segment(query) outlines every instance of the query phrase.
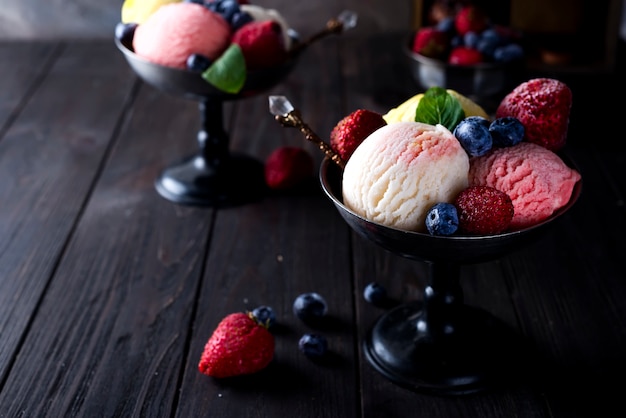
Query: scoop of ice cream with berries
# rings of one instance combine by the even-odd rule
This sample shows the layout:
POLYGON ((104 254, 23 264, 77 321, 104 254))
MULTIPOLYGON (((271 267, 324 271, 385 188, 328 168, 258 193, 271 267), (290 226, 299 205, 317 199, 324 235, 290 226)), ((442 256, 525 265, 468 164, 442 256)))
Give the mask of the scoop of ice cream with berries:
POLYGON ((347 130, 352 114, 340 120, 341 136, 331 132, 331 144, 338 152, 350 147, 351 152, 345 163, 342 182, 343 203, 347 208, 367 220, 397 229, 439 235, 494 235, 528 228, 543 222, 568 203, 581 176, 577 170, 567 165, 557 152, 565 146, 572 99, 571 89, 558 79, 536 78, 520 84, 502 100, 493 118, 489 118, 481 107, 462 95, 437 87, 431 88, 382 115, 371 112, 369 124, 360 123, 347 130), (385 122, 384 126, 365 131, 357 126, 374 126, 381 116, 385 122))
POLYGON ((116 37, 131 45, 136 55, 158 65, 200 73, 205 80, 220 89, 229 93, 237 93, 245 85, 246 73, 280 66, 288 60, 288 54, 293 45, 288 26, 283 16, 276 10, 250 4, 247 0, 157 0, 142 2, 125 0, 122 10, 122 20, 116 28, 116 37))

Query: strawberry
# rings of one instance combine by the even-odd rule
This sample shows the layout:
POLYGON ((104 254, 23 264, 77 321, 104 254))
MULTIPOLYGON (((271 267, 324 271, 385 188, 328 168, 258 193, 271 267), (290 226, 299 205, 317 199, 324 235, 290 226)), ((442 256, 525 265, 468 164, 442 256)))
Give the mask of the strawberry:
POLYGON ((463 46, 459 46, 452 49, 448 58, 448 63, 453 65, 466 66, 474 65, 483 62, 484 58, 481 52, 476 49, 463 46))
POLYGON ((307 151, 302 148, 289 146, 284 146, 276 149, 269 155, 265 163, 264 170, 265 182, 269 188, 277 190, 285 190, 290 189, 298 185, 313 175, 314 165, 313 157, 307 151))
POLYGON ((454 202, 454 205, 457 209, 459 224, 459 231, 470 234, 477 235, 488 235, 502 233, 509 227, 514 214, 514 207, 511 198, 505 193, 495 188, 488 186, 470 186, 459 193, 454 202))
POLYGON ((265 368, 273 360, 274 350, 274 338, 267 328, 255 321, 251 313, 233 313, 223 318, 205 345, 198 367, 200 372, 206 375, 218 378, 222 378, 255 373, 265 368))
POLYGON ((432 58, 442 58, 447 51, 449 42, 447 34, 445 32, 434 27, 423 27, 418 29, 414 37, 412 48, 413 52, 432 58))
POLYGON ((266 20, 262 21, 254 21, 244 25, 234 33, 231 42, 240 46, 246 63, 247 70, 256 70, 275 66, 286 60, 287 55, 282 32, 282 28, 279 23, 273 20, 266 20))
POLYGON ((455 27, 458 35, 463 36, 468 32, 472 32, 479 34, 487 28, 489 24, 488 18, 484 11, 474 5, 469 5, 460 9, 460 10, 455 17, 455 27))
POLYGON ((561 149, 566 143, 572 99, 572 92, 566 84, 556 79, 544 78, 535 78, 520 84, 504 97, 496 110, 495 118, 506 117, 515 117, 521 121, 525 129, 525 139, 529 142, 535 143, 553 151, 561 149))
POLYGON ((374 131, 387 124, 383 118, 382 114, 370 110, 362 109, 358 109, 345 117, 338 122, 332 130, 330 134, 330 146, 344 161, 348 160, 354 151, 362 141, 374 131))

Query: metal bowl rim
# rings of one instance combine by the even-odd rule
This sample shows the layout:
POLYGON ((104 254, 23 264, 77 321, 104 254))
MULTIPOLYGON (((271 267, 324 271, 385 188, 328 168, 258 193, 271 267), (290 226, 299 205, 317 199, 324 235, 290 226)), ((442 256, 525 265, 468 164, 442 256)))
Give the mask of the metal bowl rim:
MULTIPOLYGON (((343 199, 335 195, 332 190, 332 186, 328 184, 328 167, 334 163, 326 156, 322 161, 320 166, 319 175, 320 183, 325 194, 330 198, 333 203, 347 213, 363 222, 379 229, 384 229, 405 234, 439 240, 470 241, 478 241, 483 242, 491 240, 496 241, 510 238, 532 232, 552 222, 568 211, 577 201, 582 191, 582 178, 576 183, 574 187, 568 203, 557 210, 548 218, 530 227, 519 230, 490 235, 460 235, 442 236, 432 235, 425 233, 400 229, 383 225, 369 220, 357 214, 343 204, 343 199)), ((568 166, 580 171, 570 159, 568 159, 568 166)))

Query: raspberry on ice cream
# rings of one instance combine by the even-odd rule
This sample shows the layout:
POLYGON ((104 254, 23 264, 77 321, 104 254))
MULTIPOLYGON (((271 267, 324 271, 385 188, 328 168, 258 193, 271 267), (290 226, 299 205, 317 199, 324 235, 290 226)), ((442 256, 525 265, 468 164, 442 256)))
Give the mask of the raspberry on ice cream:
POLYGON ((489 186, 470 186, 459 193, 454 202, 458 212, 459 229, 465 233, 481 235, 499 234, 505 231, 509 226, 514 214, 514 207, 511 198, 504 192, 489 186))
POLYGON ((469 185, 484 185, 493 187, 508 194, 514 205, 514 215, 509 226, 509 230, 517 230, 534 225, 550 217, 554 212, 568 203, 575 185, 581 178, 581 174, 566 165, 557 154, 539 145, 528 142, 522 142, 514 146, 502 148, 495 148, 485 156, 470 158, 469 185))
POLYGON ((426 231, 425 218, 429 208, 439 202, 452 202, 459 192, 468 186, 469 157, 452 133, 442 125, 432 125, 416 122, 397 122, 379 128, 366 138, 356 149, 346 164, 343 175, 342 187, 344 204, 351 210, 368 220, 398 229, 420 232, 426 231))
POLYGON ((187 58, 193 54, 200 54, 211 60, 218 58, 230 45, 231 32, 229 24, 218 14, 211 11, 199 4, 185 2, 168 4, 160 7, 141 24, 136 28, 133 40, 133 48, 136 54, 154 63, 170 67, 185 69, 187 58))

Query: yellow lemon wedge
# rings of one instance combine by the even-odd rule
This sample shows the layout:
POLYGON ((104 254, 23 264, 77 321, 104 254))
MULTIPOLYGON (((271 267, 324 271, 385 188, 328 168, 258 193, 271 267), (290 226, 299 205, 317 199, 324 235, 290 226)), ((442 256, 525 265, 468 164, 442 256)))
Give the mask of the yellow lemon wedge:
POLYGON ((453 90, 449 89, 448 88, 447 92, 458 100, 465 114, 465 117, 474 116, 480 116, 484 118, 489 120, 490 118, 486 111, 479 105, 470 99, 453 90))
POLYGON ((134 23, 141 24, 153 13, 160 7, 166 4, 179 2, 182 0, 125 0, 122 5, 121 14, 121 19, 122 23, 134 23))
MULTIPOLYGON (((389 124, 404 121, 414 121, 417 107, 421 99, 424 95, 423 93, 419 93, 408 99, 397 107, 390 110, 385 114, 383 115, 383 119, 389 124)), ((479 105, 467 97, 462 95, 454 90, 448 89, 447 92, 452 96, 458 100, 465 114, 465 117, 474 116, 480 116, 486 119, 490 119, 485 110, 479 105)))
POLYGON ((397 107, 390 110, 384 115, 383 114, 383 119, 389 124, 404 121, 414 121, 417 107, 421 99, 424 95, 423 93, 419 93, 404 102, 397 107))

